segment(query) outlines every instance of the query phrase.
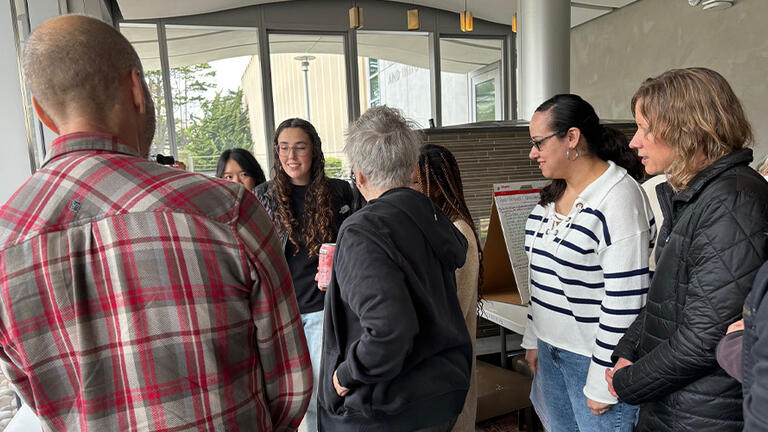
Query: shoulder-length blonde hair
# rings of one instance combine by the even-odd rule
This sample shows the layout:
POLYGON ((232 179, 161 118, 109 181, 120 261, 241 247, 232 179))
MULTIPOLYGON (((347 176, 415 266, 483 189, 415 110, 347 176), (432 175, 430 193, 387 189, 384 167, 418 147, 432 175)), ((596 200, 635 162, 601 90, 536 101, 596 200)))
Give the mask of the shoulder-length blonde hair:
POLYGON ((656 77, 647 79, 633 96, 631 106, 633 115, 638 108, 648 122, 650 133, 674 150, 674 159, 666 171, 669 184, 676 190, 684 189, 688 182, 698 173, 719 159, 751 143, 753 139, 753 133, 740 102, 728 83, 719 73, 704 67, 669 70, 656 77), (699 150, 705 157, 703 164, 696 160, 699 150))

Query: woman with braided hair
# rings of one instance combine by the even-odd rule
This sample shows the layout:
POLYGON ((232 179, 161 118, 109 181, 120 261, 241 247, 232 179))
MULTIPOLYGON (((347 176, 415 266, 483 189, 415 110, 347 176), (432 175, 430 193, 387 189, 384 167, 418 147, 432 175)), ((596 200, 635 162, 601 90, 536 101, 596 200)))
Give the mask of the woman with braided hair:
MULTIPOLYGON (((457 294, 461 308, 472 342, 474 355, 477 323, 477 309, 482 298, 479 289, 482 277, 481 252, 480 241, 463 194, 463 189, 459 167, 452 153, 443 146, 428 144, 421 148, 418 164, 413 174, 413 188, 425 194, 445 213, 467 240, 468 248, 464 266, 456 270, 457 294)), ((463 409, 454 426, 452 431, 462 432, 475 430, 475 425, 477 398, 476 375, 473 354, 473 362, 470 386, 463 409)))
MULTIPOLYGON (((299 308, 310 353, 314 382, 318 382, 319 371, 322 351, 322 334, 324 299, 324 289, 319 287, 315 279, 317 272, 321 244, 335 242, 341 224, 351 212, 352 194, 349 184, 343 180, 327 178, 324 169, 324 158, 319 135, 312 124, 303 119, 291 118, 282 122, 275 131, 273 138, 273 179, 258 186, 254 192, 264 206, 276 227, 292 277, 299 308)), ((305 420, 308 432, 317 430, 316 383, 305 420)))

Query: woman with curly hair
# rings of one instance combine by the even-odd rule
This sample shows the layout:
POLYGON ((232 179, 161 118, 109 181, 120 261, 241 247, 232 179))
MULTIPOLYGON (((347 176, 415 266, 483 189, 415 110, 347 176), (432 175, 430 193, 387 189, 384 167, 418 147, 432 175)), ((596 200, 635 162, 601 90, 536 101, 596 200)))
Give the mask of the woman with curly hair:
MULTIPOLYGON (((335 242, 341 223, 351 213, 352 193, 349 185, 346 181, 328 178, 324 170, 325 162, 319 135, 312 124, 303 119, 291 118, 282 122, 275 131, 273 138, 273 179, 258 186, 254 191, 275 224, 293 280, 296 295, 309 348, 315 383, 318 379, 321 358, 324 297, 324 289, 319 288, 315 280, 318 266, 319 250, 322 244, 335 242)), ((317 430, 316 393, 314 389, 305 420, 308 432, 317 430)))
MULTIPOLYGON (((440 145, 428 144, 421 147, 417 166, 413 174, 413 188, 425 194, 443 211, 467 240, 468 247, 465 264, 455 271, 458 299, 474 349, 476 338, 478 304, 482 298, 479 289, 482 280, 481 247, 480 241, 463 194, 463 187, 458 163, 452 153, 446 148, 440 145)), ((475 431, 477 399, 476 374, 473 356, 473 365, 469 391, 463 408, 453 428, 454 432, 475 431)))

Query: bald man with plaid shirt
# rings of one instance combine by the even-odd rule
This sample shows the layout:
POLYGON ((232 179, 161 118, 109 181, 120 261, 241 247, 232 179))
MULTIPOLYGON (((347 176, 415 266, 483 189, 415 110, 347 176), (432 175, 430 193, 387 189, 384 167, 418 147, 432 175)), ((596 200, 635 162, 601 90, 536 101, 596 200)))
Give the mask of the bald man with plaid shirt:
POLYGON ((48 21, 33 32, 25 51, 25 70, 39 118, 60 137, 53 142, 43 165, 0 210, 0 366, 22 399, 38 414, 44 430, 263 431, 296 430, 306 410, 312 387, 310 360, 288 269, 272 224, 256 198, 241 186, 152 163, 146 159, 154 132, 154 109, 136 53, 125 38, 103 22, 80 16, 63 16, 48 21))

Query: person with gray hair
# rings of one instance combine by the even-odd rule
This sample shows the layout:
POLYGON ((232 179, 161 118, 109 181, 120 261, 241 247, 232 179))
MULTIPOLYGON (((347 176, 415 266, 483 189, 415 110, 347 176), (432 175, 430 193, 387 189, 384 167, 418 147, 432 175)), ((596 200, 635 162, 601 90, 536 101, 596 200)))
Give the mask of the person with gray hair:
POLYGON ((318 393, 318 411, 320 430, 337 431, 450 431, 462 409, 469 386, 472 361, 472 346, 457 297, 455 271, 465 263, 467 242, 463 235, 428 197, 409 188, 411 174, 417 162, 421 136, 397 110, 387 107, 375 107, 366 112, 347 131, 345 150, 353 168, 353 177, 368 204, 344 221, 338 236, 331 281, 326 294, 322 365, 318 393))

